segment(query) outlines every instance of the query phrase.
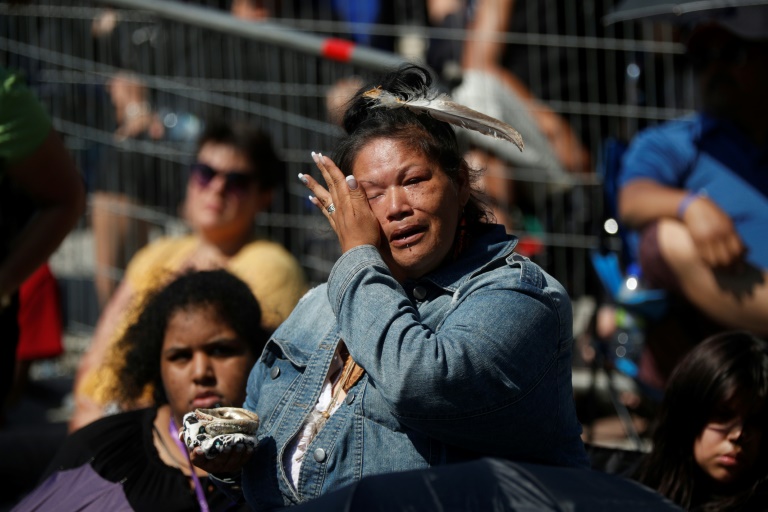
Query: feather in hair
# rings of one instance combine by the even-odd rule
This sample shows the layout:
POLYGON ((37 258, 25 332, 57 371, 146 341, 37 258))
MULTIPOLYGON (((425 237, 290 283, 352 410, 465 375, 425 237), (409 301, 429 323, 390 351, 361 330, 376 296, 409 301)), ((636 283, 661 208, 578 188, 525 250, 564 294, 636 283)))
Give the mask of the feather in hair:
POLYGON ((524 147, 523 137, 513 127, 497 119, 454 102, 448 95, 442 94, 432 99, 421 97, 404 100, 380 87, 376 87, 363 93, 363 97, 376 101, 378 106, 389 108, 399 108, 406 107, 417 113, 426 113, 438 120, 445 122, 513 143, 522 151, 524 147))

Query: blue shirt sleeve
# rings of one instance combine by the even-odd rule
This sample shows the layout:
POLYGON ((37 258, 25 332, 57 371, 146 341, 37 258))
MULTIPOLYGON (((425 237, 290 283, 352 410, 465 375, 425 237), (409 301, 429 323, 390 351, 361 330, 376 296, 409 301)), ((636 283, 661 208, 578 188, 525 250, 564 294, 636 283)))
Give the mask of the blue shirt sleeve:
POLYGON ((677 188, 683 188, 685 178, 695 151, 691 134, 692 123, 688 121, 675 121, 661 126, 648 129, 636 136, 623 157, 618 182, 620 188, 637 179, 649 179, 666 186, 677 188))

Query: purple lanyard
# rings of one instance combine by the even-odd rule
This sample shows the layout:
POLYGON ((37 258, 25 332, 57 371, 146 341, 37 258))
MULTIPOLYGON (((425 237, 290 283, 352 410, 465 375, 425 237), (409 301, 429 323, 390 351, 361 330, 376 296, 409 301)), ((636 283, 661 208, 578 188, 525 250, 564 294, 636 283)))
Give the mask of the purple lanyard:
POLYGON ((195 471, 195 469, 191 462, 187 449, 183 442, 179 438, 178 433, 178 429, 172 416, 169 425, 169 433, 183 453, 189 465, 195 489, 196 496, 202 512, 209 512, 209 509, 201 483, 195 471))

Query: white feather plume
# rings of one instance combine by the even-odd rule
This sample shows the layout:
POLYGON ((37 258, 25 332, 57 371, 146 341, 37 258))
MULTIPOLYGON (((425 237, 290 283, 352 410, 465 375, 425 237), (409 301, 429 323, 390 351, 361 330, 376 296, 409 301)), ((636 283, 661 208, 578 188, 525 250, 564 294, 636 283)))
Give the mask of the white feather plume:
POLYGON ((431 99, 424 97, 414 98, 407 100, 403 100, 391 93, 378 87, 363 92, 363 96, 376 101, 378 106, 389 108, 399 108, 406 107, 418 113, 426 113, 438 120, 445 122, 513 143, 522 151, 524 147, 522 136, 511 126, 497 119, 452 101, 448 95, 442 94, 431 99))

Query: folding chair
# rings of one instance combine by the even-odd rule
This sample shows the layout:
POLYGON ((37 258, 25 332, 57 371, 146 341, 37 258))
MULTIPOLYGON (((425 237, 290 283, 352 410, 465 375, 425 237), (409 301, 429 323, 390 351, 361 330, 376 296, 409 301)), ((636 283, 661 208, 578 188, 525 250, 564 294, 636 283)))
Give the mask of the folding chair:
MULTIPOLYGON (((608 301, 616 306, 618 311, 635 322, 630 328, 643 332, 646 322, 659 320, 667 311, 667 298, 665 290, 645 289, 639 286, 631 291, 626 288, 627 278, 639 274, 639 266, 633 257, 636 253, 637 235, 623 227, 618 219, 618 176, 622 157, 627 147, 626 143, 617 139, 606 139, 597 172, 602 178, 604 198, 604 220, 613 219, 615 228, 614 236, 618 236, 620 243, 619 251, 609 249, 607 234, 603 228, 600 237, 600 247, 590 253, 591 263, 606 293, 608 301)), ((634 425, 628 409, 620 399, 615 380, 617 371, 631 379, 643 395, 658 403, 661 397, 661 391, 647 385, 638 378, 638 366, 634 359, 643 348, 643 342, 638 346, 632 346, 632 341, 626 335, 623 340, 620 333, 616 342, 610 343, 599 340, 596 333, 593 337, 596 353, 592 369, 592 385, 595 386, 598 371, 604 371, 607 375, 608 389, 612 404, 628 436, 638 448, 642 448, 642 441, 634 425)))

